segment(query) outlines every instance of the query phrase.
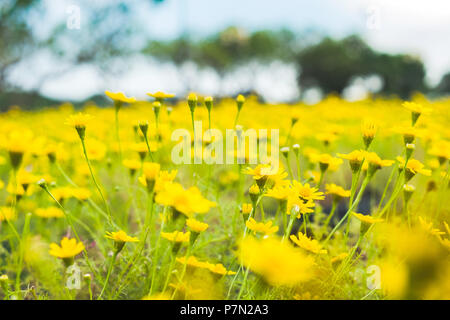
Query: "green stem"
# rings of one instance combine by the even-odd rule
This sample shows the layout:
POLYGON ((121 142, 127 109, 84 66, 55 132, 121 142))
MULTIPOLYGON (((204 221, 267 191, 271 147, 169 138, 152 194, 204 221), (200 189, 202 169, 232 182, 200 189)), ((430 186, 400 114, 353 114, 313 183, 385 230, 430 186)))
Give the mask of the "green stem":
POLYGON ((234 123, 233 129, 234 128, 235 128, 237 124, 238 119, 240 114, 240 111, 239 108, 235 118, 234 123))
POLYGON ((333 199, 331 211, 330 212, 324 223, 324 224, 323 228, 325 229, 326 232, 329 223, 334 214, 337 207, 337 205, 338 201, 334 200, 333 199))
POLYGON ((321 172, 318 184, 316 186, 317 189, 321 189, 320 188, 322 184, 324 179, 325 171, 321 170, 321 172))
POLYGON ((290 214, 290 218, 289 223, 287 229, 286 229, 283 237, 281 242, 284 242, 287 236, 288 237, 290 234, 294 223, 296 216, 297 215, 291 212, 290 214))
MULTIPOLYGON (((69 225, 74 235, 78 242, 82 242, 76 230, 72 221, 71 217, 65 209, 61 204, 53 195, 48 189, 48 187, 44 187, 44 189, 47 193, 55 202, 60 208, 63 212, 67 222, 69 225)), ((102 280, 101 276, 96 272, 89 260, 87 252, 85 248, 83 248, 83 253, 86 262, 91 271, 92 272, 101 280, 102 280)))
POLYGON ((24 254, 24 246, 26 239, 28 235, 29 229, 30 224, 31 214, 27 214, 25 220, 22 233, 22 238, 19 244, 19 259, 18 268, 16 274, 16 279, 15 288, 16 292, 20 292, 20 279, 22 271, 24 254))
POLYGON ((152 270, 151 283, 149 293, 150 296, 153 292, 153 289, 156 282, 155 279, 156 273, 156 269, 158 261, 160 239, 161 237, 160 235, 164 228, 166 216, 167 207, 164 207, 162 221, 160 229, 160 233, 157 240, 155 247, 155 253, 152 260, 152 270))
POLYGON ((294 176, 293 173, 289 160, 289 153, 285 158, 287 164, 289 175, 291 180, 294 180, 294 176))
POLYGON ((119 152, 119 158, 122 159, 122 151, 120 139, 119 130, 119 115, 118 117, 120 107, 117 105, 116 104, 115 111, 115 123, 116 139, 118 144, 119 152))
POLYGON ((144 140, 145 140, 149 155, 150 155, 150 158, 152 162, 154 161, 152 152, 150 148, 147 135, 144 135, 144 140))
POLYGON ((379 211, 381 208, 383 202, 387 194, 387 191, 390 185, 395 173, 396 169, 398 169, 398 166, 393 166, 393 168, 391 172, 386 185, 383 192, 381 199, 380 199, 377 211, 379 211))
POLYGON ((85 159, 88 165, 89 170, 94 183, 101 197, 107 211, 108 216, 108 220, 111 226, 112 224, 112 218, 110 210, 108 205, 99 185, 96 180, 87 154, 85 143, 84 139, 81 139, 81 142, 85 159))
POLYGON ((108 269, 107 275, 105 280, 104 285, 102 289, 100 294, 97 299, 100 300, 108 284, 110 276, 112 272, 116 258, 119 252, 116 250, 113 255, 108 269))
POLYGON ((239 300, 243 292, 246 285, 247 280, 249 272, 250 266, 251 265, 247 266, 244 276, 243 282, 240 289, 239 293, 237 297, 237 300, 239 300))
POLYGON ((343 217, 333 229, 328 236, 325 241, 326 244, 329 240, 338 229, 345 220, 358 204, 361 199, 362 195, 368 184, 371 178, 368 174, 364 180, 361 187, 355 200, 352 204, 351 206, 343 217))
POLYGON ((301 181, 301 173, 300 160, 300 156, 296 156, 297 173, 297 179, 300 183, 301 181))

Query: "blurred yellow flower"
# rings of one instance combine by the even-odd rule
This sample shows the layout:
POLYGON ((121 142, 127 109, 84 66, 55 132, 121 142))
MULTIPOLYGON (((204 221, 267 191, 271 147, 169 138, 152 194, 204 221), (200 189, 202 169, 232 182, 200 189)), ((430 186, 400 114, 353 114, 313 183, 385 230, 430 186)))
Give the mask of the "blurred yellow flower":
POLYGON ((75 238, 70 239, 66 237, 65 237, 61 240, 61 244, 59 247, 59 245, 55 243, 51 243, 50 245, 50 249, 49 253, 53 256, 54 256, 58 258, 69 258, 73 257, 77 255, 84 250, 84 246, 82 242, 78 242, 78 244, 75 238))
POLYGON ((281 242, 277 237, 270 237, 261 241, 249 236, 240 241, 240 243, 238 255, 239 259, 244 266, 248 267, 254 272, 264 277, 267 282, 273 286, 294 286, 298 284, 309 280, 314 277, 314 259, 304 254, 298 249, 296 249, 286 242, 281 242))

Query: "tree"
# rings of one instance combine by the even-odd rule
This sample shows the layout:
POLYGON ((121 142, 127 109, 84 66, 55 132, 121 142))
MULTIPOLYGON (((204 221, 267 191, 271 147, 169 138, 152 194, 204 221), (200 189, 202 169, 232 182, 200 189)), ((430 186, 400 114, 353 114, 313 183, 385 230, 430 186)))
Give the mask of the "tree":
POLYGON ((440 94, 450 94, 450 72, 448 72, 442 77, 438 85, 436 86, 435 91, 440 94))
POLYGON ((339 40, 335 40, 328 38, 323 39, 320 43, 306 48, 299 53, 297 61, 301 70, 298 81, 300 86, 306 88, 318 86, 327 94, 334 92, 340 94, 350 84, 350 80, 356 76, 362 76, 376 74, 382 78, 383 82, 381 93, 386 94, 397 94, 403 98, 407 98, 412 92, 427 90, 424 82, 425 74, 425 68, 421 60, 407 55, 392 55, 373 51, 359 36, 352 36, 339 40))

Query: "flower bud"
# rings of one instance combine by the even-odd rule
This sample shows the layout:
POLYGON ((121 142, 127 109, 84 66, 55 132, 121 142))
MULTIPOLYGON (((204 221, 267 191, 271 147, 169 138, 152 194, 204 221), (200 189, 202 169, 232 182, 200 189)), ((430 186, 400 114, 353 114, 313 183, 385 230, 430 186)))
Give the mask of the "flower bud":
POLYGON ((148 128, 149 126, 148 121, 140 121, 139 124, 139 128, 144 136, 145 137, 147 136, 148 128))
POLYGON ((156 121, 158 121, 160 109, 161 109, 161 103, 158 101, 154 101, 152 105, 153 106, 153 110, 155 115, 156 121))
POLYGON ((243 204, 240 210, 244 220, 245 223, 249 218, 253 210, 253 208, 252 204, 243 204))
POLYGON ((409 159, 414 151, 415 149, 415 144, 409 143, 407 144, 406 145, 406 158, 409 159))
POLYGON ((283 155, 286 159, 288 159, 289 151, 289 147, 282 147, 280 150, 283 155))
POLYGON ((415 190, 415 188, 414 186, 409 184, 405 184, 403 187, 403 191, 406 204, 407 203, 408 203, 413 194, 415 190))
POLYGON ((213 106, 213 98, 210 96, 209 96, 205 98, 205 105, 208 111, 210 112, 213 106))
POLYGON ((198 99, 196 94, 192 93, 190 93, 187 99, 188 101, 188 103, 191 113, 193 113, 197 105, 197 103, 198 99))
POLYGON ((254 184, 249 189, 249 195, 252 202, 254 206, 255 206, 260 193, 260 189, 258 185, 254 184))
POLYGON ((239 111, 241 110, 245 101, 245 97, 243 95, 239 94, 236 99, 237 107, 239 111))

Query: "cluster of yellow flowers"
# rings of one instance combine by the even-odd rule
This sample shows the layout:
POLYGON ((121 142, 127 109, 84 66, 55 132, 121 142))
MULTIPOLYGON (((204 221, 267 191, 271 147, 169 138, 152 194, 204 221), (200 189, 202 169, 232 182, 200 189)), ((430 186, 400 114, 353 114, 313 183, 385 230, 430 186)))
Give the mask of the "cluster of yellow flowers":
MULTIPOLYGON (((140 101, 124 94, 105 91, 115 107, 103 109, 89 103, 79 112, 68 104, 35 112, 27 112, 14 108, 0 116, 0 252, 10 252, 0 262, 1 296, 9 299, 48 295, 52 298, 107 299, 127 298, 164 299, 228 298, 239 299, 356 299, 367 298, 450 299, 449 161, 450 157, 450 100, 432 102, 417 94, 410 103, 395 99, 348 102, 332 95, 316 105, 262 104, 254 96, 220 100, 191 94, 186 99, 174 100, 174 95, 160 92, 146 94, 154 101, 140 101), (194 139, 208 128, 280 129, 280 168, 274 171, 265 160, 251 165, 247 147, 243 163, 217 165, 199 164, 175 164, 171 157, 173 130, 181 128, 192 130, 194 139), (76 262, 86 275, 84 287, 79 291, 59 289, 64 286, 63 273, 76 262), (368 268, 380 270, 373 287, 367 287, 368 268), (200 129, 194 125, 194 119, 208 122, 200 129), (37 288, 33 293, 27 293, 30 282, 37 288), (364 278, 356 279, 355 274, 362 270, 364 278), (48 272, 62 276, 48 279, 48 272), (10 285, 10 278, 16 278, 15 286, 10 285)), ((211 147, 212 139, 202 139, 202 148, 211 147)))

